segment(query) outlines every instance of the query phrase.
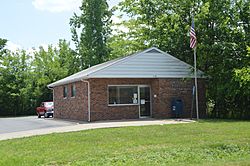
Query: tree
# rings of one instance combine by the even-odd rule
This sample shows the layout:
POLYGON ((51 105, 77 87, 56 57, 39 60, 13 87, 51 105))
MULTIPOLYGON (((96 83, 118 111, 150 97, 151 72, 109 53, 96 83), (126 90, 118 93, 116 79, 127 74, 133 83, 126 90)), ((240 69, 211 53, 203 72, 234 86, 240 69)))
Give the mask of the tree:
POLYGON ((29 54, 28 54, 23 50, 19 52, 14 52, 6 51, 6 52, 2 58, 2 64, 0 67, 0 106, 2 110, 0 115, 20 115, 29 114, 29 111, 31 111, 30 99, 31 95, 31 85, 29 81, 29 78, 31 70, 29 63, 31 58, 29 54))
POLYGON ((125 0, 119 4, 119 10, 127 15, 130 19, 124 21, 123 26, 127 27, 129 31, 125 37, 140 45, 139 49, 146 47, 156 46, 163 50, 168 52, 176 57, 193 65, 192 51, 189 47, 189 32, 191 21, 191 13, 193 13, 195 18, 196 30, 198 41, 197 49, 198 59, 198 68, 202 70, 209 76, 208 81, 208 98, 214 106, 211 111, 212 117, 218 117, 225 118, 229 117, 240 118, 246 117, 246 112, 249 112, 249 97, 240 86, 239 81, 236 81, 239 77, 247 75, 249 70, 249 56, 247 56, 247 46, 249 46, 250 40, 249 35, 250 1, 246 0, 220 0, 222 1, 209 0, 193 1, 189 0, 185 1, 179 0, 164 0, 160 1, 154 0, 125 0), (238 70, 241 69, 242 73, 238 70))
POLYGON ((4 47, 6 46, 7 40, 5 39, 0 38, 0 58, 4 52, 4 47))
POLYGON ((226 118, 230 117, 237 118, 244 118, 248 114, 244 114, 247 109, 248 97, 244 94, 244 90, 239 87, 239 83, 234 80, 234 70, 246 66, 246 61, 250 62, 247 56, 247 45, 249 45, 249 29, 247 30, 249 26, 249 15, 245 15, 249 12, 249 1, 240 0, 240 1, 234 0, 236 1, 224 0, 219 2, 211 0, 206 2, 206 14, 199 15, 197 22, 199 31, 198 33, 199 37, 199 43, 198 54, 202 55, 199 59, 199 63, 202 68, 210 77, 208 84, 208 96, 214 104, 214 107, 211 112, 214 117, 226 118))
POLYGON ((127 34, 127 38, 134 41, 139 44, 138 50, 150 47, 155 46, 189 63, 192 63, 192 53, 190 48, 189 50, 189 36, 187 36, 190 27, 189 26, 191 21, 190 8, 194 5, 193 1, 189 0, 184 2, 180 0, 165 0, 161 1, 153 0, 141 0, 137 1, 133 0, 126 0, 122 2, 118 8, 121 11, 131 18, 125 21, 123 25, 129 29, 129 31, 127 34))
POLYGON ((109 36, 111 32, 110 26, 111 20, 110 20, 112 13, 108 8, 108 4, 107 4, 106 0, 83 0, 80 9, 82 13, 78 16, 75 12, 70 21, 72 35, 72 39, 74 42, 76 47, 76 51, 79 59, 81 63, 81 68, 83 69, 96 64, 101 63, 107 60, 109 55, 110 50, 106 43, 109 36), (78 34, 79 30, 81 32, 78 34))
POLYGON ((42 47, 39 48, 39 51, 35 52, 34 57, 34 59, 32 63, 33 71, 32 77, 33 83, 33 93, 35 104, 35 105, 39 105, 42 101, 46 101, 51 100, 53 99, 52 92, 52 91, 47 88, 47 84, 54 82, 72 74, 78 71, 79 71, 78 65, 75 62, 75 55, 72 49, 70 49, 69 45, 70 44, 65 41, 67 40, 59 40, 58 48, 54 47, 51 45, 48 46, 48 50, 46 50, 42 47))
POLYGON ((5 46, 7 42, 7 40, 5 39, 0 38, 0 50, 2 50, 5 46))
POLYGON ((60 39, 58 44, 58 48, 55 50, 55 54, 57 54, 59 63, 61 68, 63 68, 66 72, 67 70, 67 75, 71 75, 79 71, 80 69, 80 64, 77 58, 76 52, 70 48, 70 43, 68 42, 64 39, 60 39))
POLYGON ((76 57, 74 51, 69 47, 69 43, 64 40, 59 40, 58 47, 53 47, 51 44, 46 51, 43 47, 41 47, 33 53, 29 53, 25 50, 21 50, 14 52, 7 50, 5 52, 0 58, 0 110, 0 116, 13 116, 35 114, 35 107, 39 105, 42 101, 53 100, 52 91, 47 88, 47 85, 52 82, 56 81, 74 73, 79 71, 79 65, 75 61, 76 57))

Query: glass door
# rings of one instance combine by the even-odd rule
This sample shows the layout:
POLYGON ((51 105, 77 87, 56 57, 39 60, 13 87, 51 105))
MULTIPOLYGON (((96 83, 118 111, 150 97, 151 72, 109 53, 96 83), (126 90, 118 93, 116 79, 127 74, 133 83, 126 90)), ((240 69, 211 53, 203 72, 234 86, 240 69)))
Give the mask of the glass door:
POLYGON ((148 86, 139 86, 139 98, 140 110, 139 108, 140 113, 140 117, 150 117, 151 115, 151 106, 150 91, 150 87, 148 86))

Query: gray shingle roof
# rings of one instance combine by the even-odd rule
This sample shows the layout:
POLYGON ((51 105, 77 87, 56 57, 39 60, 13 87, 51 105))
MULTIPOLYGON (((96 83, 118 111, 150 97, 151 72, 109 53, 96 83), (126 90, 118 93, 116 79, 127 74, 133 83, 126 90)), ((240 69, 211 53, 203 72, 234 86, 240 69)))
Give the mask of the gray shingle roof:
MULTIPOLYGON (((153 47, 143 51, 126 57, 120 58, 113 60, 100 64, 94 66, 65 78, 55 82, 48 85, 48 87, 53 87, 86 79, 93 78, 193 78, 194 76, 192 71, 193 67, 190 65, 174 57, 169 54, 158 49, 158 48, 153 47)), ((198 70, 197 75, 198 77, 202 77, 203 74, 204 73, 198 70)))

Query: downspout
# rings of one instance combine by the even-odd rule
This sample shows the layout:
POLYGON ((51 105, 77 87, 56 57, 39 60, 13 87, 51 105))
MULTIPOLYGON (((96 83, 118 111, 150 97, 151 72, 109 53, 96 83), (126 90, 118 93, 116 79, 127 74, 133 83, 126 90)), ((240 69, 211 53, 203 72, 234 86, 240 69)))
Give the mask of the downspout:
MULTIPOLYGON (((52 94, 52 96, 53 100, 52 98, 53 102, 53 106, 54 104, 54 88, 49 87, 47 88, 53 91, 52 94)), ((53 117, 54 119, 54 115, 53 113, 53 117)), ((55 111, 55 109, 52 110, 55 111)), ((55 108, 55 107, 54 106, 54 108, 55 108)))
POLYGON ((52 96, 53 94, 52 98, 53 97, 52 101, 53 99, 53 103, 54 101, 54 88, 49 87, 47 88, 53 91, 52 96))
POLYGON ((83 79, 80 81, 87 83, 88 89, 88 122, 92 121, 91 120, 90 111, 90 86, 89 81, 83 80, 83 79))

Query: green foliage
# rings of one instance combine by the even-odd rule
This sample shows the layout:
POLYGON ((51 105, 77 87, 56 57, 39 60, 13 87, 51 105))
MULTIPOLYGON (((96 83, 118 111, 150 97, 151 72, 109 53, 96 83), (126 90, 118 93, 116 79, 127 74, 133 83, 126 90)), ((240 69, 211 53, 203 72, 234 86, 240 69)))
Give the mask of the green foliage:
POLYGON ((0 58, 4 52, 4 48, 7 42, 7 40, 5 39, 0 38, 0 58))
POLYGON ((212 101, 214 106, 211 111, 212 116, 225 118, 229 117, 238 118, 250 118, 249 97, 249 86, 242 87, 247 81, 241 82, 249 77, 249 64, 250 58, 247 54, 247 47, 250 43, 249 33, 250 5, 250 1, 244 0, 224 0, 220 1, 208 0, 197 1, 167 0, 160 1, 154 0, 125 0, 118 5, 118 10, 130 17, 121 24, 128 29, 128 33, 121 35, 122 34, 115 35, 113 40, 118 42, 111 42, 112 49, 122 52, 126 52, 126 50, 118 50, 115 47, 128 43, 133 43, 137 47, 129 46, 135 50, 139 50, 146 47, 156 46, 165 51, 190 64, 193 64, 193 53, 189 46, 189 32, 191 21, 191 13, 194 14, 198 44, 197 48, 198 68, 205 72, 209 76, 208 81, 208 89, 207 93, 209 101, 212 101))
POLYGON ((69 44, 64 40, 59 40, 58 47, 59 48, 48 46, 48 50, 44 50, 41 46, 38 51, 34 51, 34 53, 28 53, 23 50, 15 52, 6 51, 6 53, 1 57, 0 72, 0 116, 12 116, 34 114, 36 106, 40 105, 40 102, 44 101, 53 100, 52 91, 46 87, 50 83, 56 81, 74 73, 79 70, 79 66, 75 60, 75 53, 69 48, 69 44))
POLYGON ((13 140, 0 141, 0 165, 92 165, 150 165, 218 165, 249 165, 250 161, 250 121, 220 121, 212 120, 208 122, 204 121, 187 124, 158 125, 152 126, 132 127, 101 129, 67 133, 45 135, 13 140), (50 154, 45 157, 40 154, 50 154))
POLYGON ((34 53, 34 60, 32 65, 34 68, 33 76, 34 78, 33 86, 34 88, 33 93, 34 91, 34 95, 38 100, 36 104, 38 104, 42 101, 48 100, 52 100, 53 98, 52 94, 50 89, 47 88, 47 85, 52 82, 54 82, 67 76, 77 71, 72 64, 74 63, 74 56, 72 55, 72 51, 69 47, 69 44, 64 40, 60 40, 59 43, 59 47, 58 49, 54 48, 50 45, 49 47, 48 45, 48 51, 45 51, 44 48, 40 47, 39 51, 34 53))
POLYGON ((27 52, 23 51, 12 53, 4 49, 7 40, 0 38, 0 109, 4 109, 11 114, 23 112, 25 110, 32 110, 40 101, 52 99, 51 91, 46 87, 49 83, 53 82, 87 67, 115 58, 133 53, 152 46, 156 46, 165 51, 190 64, 193 64, 193 52, 189 47, 189 32, 191 21, 191 14, 194 14, 198 44, 197 49, 198 67, 208 75, 207 96, 209 103, 211 116, 225 118, 250 118, 250 91, 249 87, 250 63, 249 47, 250 43, 250 22, 250 0, 220 0, 222 1, 208 0, 195 1, 189 0, 164 0, 160 1, 156 0, 124 0, 116 7, 109 11, 106 0, 83 0, 80 8, 81 12, 80 15, 74 14, 70 21, 72 37, 76 47, 76 51, 71 50, 68 43, 64 40, 60 40, 57 48, 49 46, 48 51, 41 48, 31 56, 27 52), (113 24, 113 26, 119 26, 123 28, 116 30, 111 34, 111 17, 113 11, 126 15, 125 20, 120 23, 113 24), (6 105, 9 101, 14 101, 6 105))
MULTIPOLYGON (((239 82, 240 86, 240 88, 243 88, 244 89, 244 93, 246 93, 246 95, 250 96, 250 60, 244 61, 244 63, 246 63, 241 66, 245 66, 240 69, 235 69, 234 71, 234 75, 235 81, 239 82)), ((247 47, 248 53, 246 56, 248 58, 250 58, 250 47, 247 47)))
POLYGON ((242 13, 249 13, 249 1, 231 1, 225 0, 216 3, 212 1, 208 1, 209 5, 208 6, 209 12, 206 16, 201 16, 202 20, 198 20, 199 36, 199 42, 201 42, 198 49, 200 57, 199 60, 201 68, 209 75, 211 76, 208 85, 208 97, 214 101, 215 106, 212 112, 212 116, 225 118, 229 117, 238 118, 250 118, 249 105, 249 96, 245 95, 245 89, 240 88, 239 83, 234 78, 235 69, 246 67, 246 62, 250 60, 247 56, 247 44, 248 46, 250 41, 248 37, 249 35, 249 29, 247 30, 249 26, 249 16, 242 15, 242 13))
MULTIPOLYGON (((110 59, 112 59, 123 56, 126 56, 144 49, 147 47, 141 43, 132 36, 130 36, 130 33, 125 33, 122 28, 120 31, 119 28, 117 29, 113 29, 114 33, 109 39, 107 42, 107 43, 111 49, 110 55, 110 59)), ((121 23, 113 23, 113 27, 122 27, 126 29, 126 28, 133 29, 133 24, 124 21, 121 23)))
POLYGON ((108 4, 107 4, 106 0, 83 0, 80 9, 82 13, 78 16, 75 12, 70 21, 72 35, 72 39, 75 43, 76 48, 81 64, 81 68, 83 69, 108 60, 108 56, 110 51, 106 43, 107 40, 111 31, 110 26, 111 20, 110 20, 112 13, 108 8, 108 4), (77 33, 80 31, 80 34, 77 33))
POLYGON ((186 1, 184 2, 180 0, 175 1, 171 0, 158 1, 156 0, 141 0, 137 1, 131 0, 124 0, 120 5, 119 10, 129 16, 130 16, 130 20, 124 21, 123 25, 129 29, 129 31, 126 35, 126 38, 135 42, 139 45, 138 50, 150 47, 155 46, 174 55, 183 60, 187 62, 192 62, 191 58, 192 52, 189 48, 189 37, 187 36, 191 19, 190 16, 190 10, 193 5, 192 1, 186 1))
POLYGON ((241 69, 236 69, 235 72, 235 76, 236 82, 237 80, 240 84, 240 87, 245 87, 245 89, 246 87, 245 92, 248 93, 250 92, 250 67, 244 67, 241 69))
POLYGON ((5 39, 0 38, 0 50, 2 50, 5 46, 7 42, 7 40, 5 39))
POLYGON ((31 87, 29 83, 29 78, 31 67, 28 65, 31 57, 24 51, 13 53, 9 51, 7 51, 1 59, 2 62, 0 68, 0 100, 1 114, 3 110, 5 110, 5 114, 10 115, 16 115, 22 111, 23 111, 24 115, 30 108, 31 103, 29 103, 29 97, 31 93, 31 87))

